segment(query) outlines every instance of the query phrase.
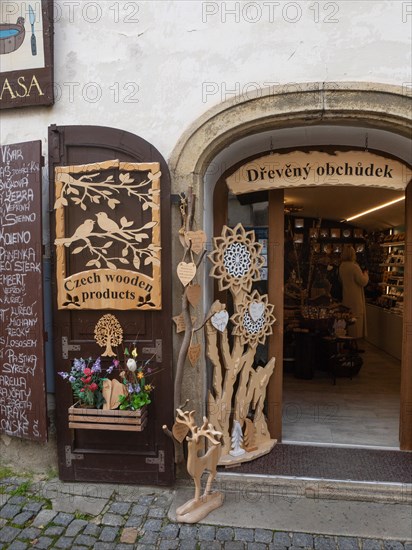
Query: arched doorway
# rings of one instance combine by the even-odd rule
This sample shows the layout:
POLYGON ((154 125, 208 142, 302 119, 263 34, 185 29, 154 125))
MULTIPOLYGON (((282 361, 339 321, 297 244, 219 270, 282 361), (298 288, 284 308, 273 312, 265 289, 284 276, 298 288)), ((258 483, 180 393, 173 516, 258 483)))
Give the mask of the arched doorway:
MULTIPOLYGON (((259 97, 248 97, 245 101, 233 100, 219 105, 201 117, 182 137, 172 155, 171 164, 174 192, 184 191, 190 173, 190 182, 209 215, 205 221, 206 226, 212 222, 210 190, 204 180, 215 181, 219 178, 211 173, 211 169, 223 172, 228 167, 224 165, 224 151, 231 147, 236 148, 241 156, 243 146, 243 158, 251 155, 247 143, 248 138, 277 130, 293 133, 317 128, 321 131, 330 128, 339 129, 343 136, 348 128, 362 129, 363 141, 366 132, 385 142, 388 138, 398 145, 397 150, 404 148, 404 155, 408 154, 406 144, 409 134, 409 101, 400 87, 359 83, 324 86, 316 83, 300 86, 298 90, 283 93, 271 90, 259 97)), ((412 399, 412 343, 408 329, 412 321, 412 301, 410 297, 411 279, 411 251, 410 245, 406 250, 402 377, 400 435, 400 449, 412 449, 412 432, 410 406, 412 399)), ((281 439, 281 370, 277 368, 277 373, 273 379, 268 399, 274 404, 273 417, 270 424, 272 435, 281 439)), ((282 357, 282 322, 280 318, 271 344, 273 355, 282 357)), ((283 199, 281 190, 271 191, 271 211, 283 215, 283 199)), ((283 291, 281 285, 277 285, 270 297, 277 311, 283 310, 283 291)), ((406 212, 412 212, 412 190, 410 186, 406 190, 406 212)), ((283 249, 279 246, 273 248, 283 266, 283 249)), ((409 223, 407 229, 407 242, 412 243, 412 228, 409 223)), ((296 136, 290 135, 292 143, 296 143, 296 136)), ((203 226, 203 221, 199 217, 198 224, 203 226)), ((349 131, 345 139, 352 139, 349 131)), ((343 138, 342 145, 347 145, 343 138)))

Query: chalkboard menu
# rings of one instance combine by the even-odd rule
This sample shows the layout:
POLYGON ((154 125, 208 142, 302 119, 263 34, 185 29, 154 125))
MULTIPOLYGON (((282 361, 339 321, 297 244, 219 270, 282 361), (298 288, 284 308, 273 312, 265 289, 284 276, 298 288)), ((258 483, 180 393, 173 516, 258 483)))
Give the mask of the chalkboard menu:
POLYGON ((47 437, 43 321, 41 187, 41 141, 0 146, 0 338, 0 432, 16 437, 44 441, 47 437))

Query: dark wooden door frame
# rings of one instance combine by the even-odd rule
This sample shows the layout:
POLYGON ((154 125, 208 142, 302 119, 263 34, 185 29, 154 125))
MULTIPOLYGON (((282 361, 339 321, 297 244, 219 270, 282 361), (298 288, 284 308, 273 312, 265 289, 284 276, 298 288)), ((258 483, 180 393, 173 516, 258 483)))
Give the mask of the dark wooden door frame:
POLYGON ((403 329, 402 352, 400 408, 400 427, 399 432, 400 446, 401 450, 412 450, 412 180, 407 186, 406 190, 405 211, 405 223, 406 227, 405 240, 404 295, 403 329))
MULTIPOLYGON (((282 189, 269 192, 269 205, 270 213, 269 220, 268 249, 268 265, 275 265, 275 276, 268 281, 268 290, 269 302, 275 306, 276 323, 273 334, 268 338, 269 356, 276 356, 276 368, 268 387, 268 424, 271 436, 282 441, 283 339, 283 276, 284 264, 283 249, 284 236, 283 199, 284 193, 282 189)), ((405 245, 403 336, 401 373, 400 414, 399 432, 400 450, 412 450, 412 180, 406 188, 405 213, 406 234, 405 245)), ((228 216, 228 191, 225 179, 234 172, 242 165, 266 153, 259 153, 237 163, 223 174, 216 184, 213 197, 214 226, 214 236, 220 235, 223 225, 227 224, 228 216)))

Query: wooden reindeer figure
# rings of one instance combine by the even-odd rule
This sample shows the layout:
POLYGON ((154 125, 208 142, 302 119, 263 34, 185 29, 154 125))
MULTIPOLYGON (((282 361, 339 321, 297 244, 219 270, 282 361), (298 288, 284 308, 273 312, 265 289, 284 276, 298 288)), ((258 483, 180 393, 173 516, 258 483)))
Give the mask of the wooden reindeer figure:
POLYGON ((195 494, 194 498, 190 500, 176 510, 176 517, 179 522, 193 523, 197 522, 213 510, 219 507, 223 504, 223 494, 219 492, 211 492, 211 486, 217 472, 217 465, 219 461, 221 450, 221 440, 222 433, 214 429, 213 425, 209 423, 207 418, 203 416, 203 424, 200 428, 196 426, 194 417, 195 411, 183 411, 177 408, 176 425, 181 425, 181 430, 185 430, 185 434, 191 433, 186 438, 188 445, 188 451, 187 468, 189 475, 193 478, 195 485, 195 494), (201 478, 206 469, 209 473, 204 493, 201 496, 201 478), (207 451, 202 455, 204 447, 205 439, 209 441, 211 445, 207 451))

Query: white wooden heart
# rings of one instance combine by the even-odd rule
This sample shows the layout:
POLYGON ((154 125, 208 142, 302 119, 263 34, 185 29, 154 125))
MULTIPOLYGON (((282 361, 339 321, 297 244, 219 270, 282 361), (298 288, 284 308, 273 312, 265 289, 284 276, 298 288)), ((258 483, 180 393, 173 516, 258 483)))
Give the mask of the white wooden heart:
POLYGON ((265 307, 264 303, 254 301, 250 303, 249 308, 249 312, 251 319, 252 317, 253 322, 257 322, 258 319, 260 319, 264 312, 265 307))
POLYGON ((183 285, 186 286, 192 281, 196 274, 196 265, 192 262, 186 263, 188 262, 180 262, 177 267, 177 273, 180 280, 183 285))
POLYGON ((211 322, 214 328, 215 328, 221 332, 224 332, 229 320, 229 315, 227 311, 226 310, 222 310, 222 311, 215 313, 211 318, 211 322))

